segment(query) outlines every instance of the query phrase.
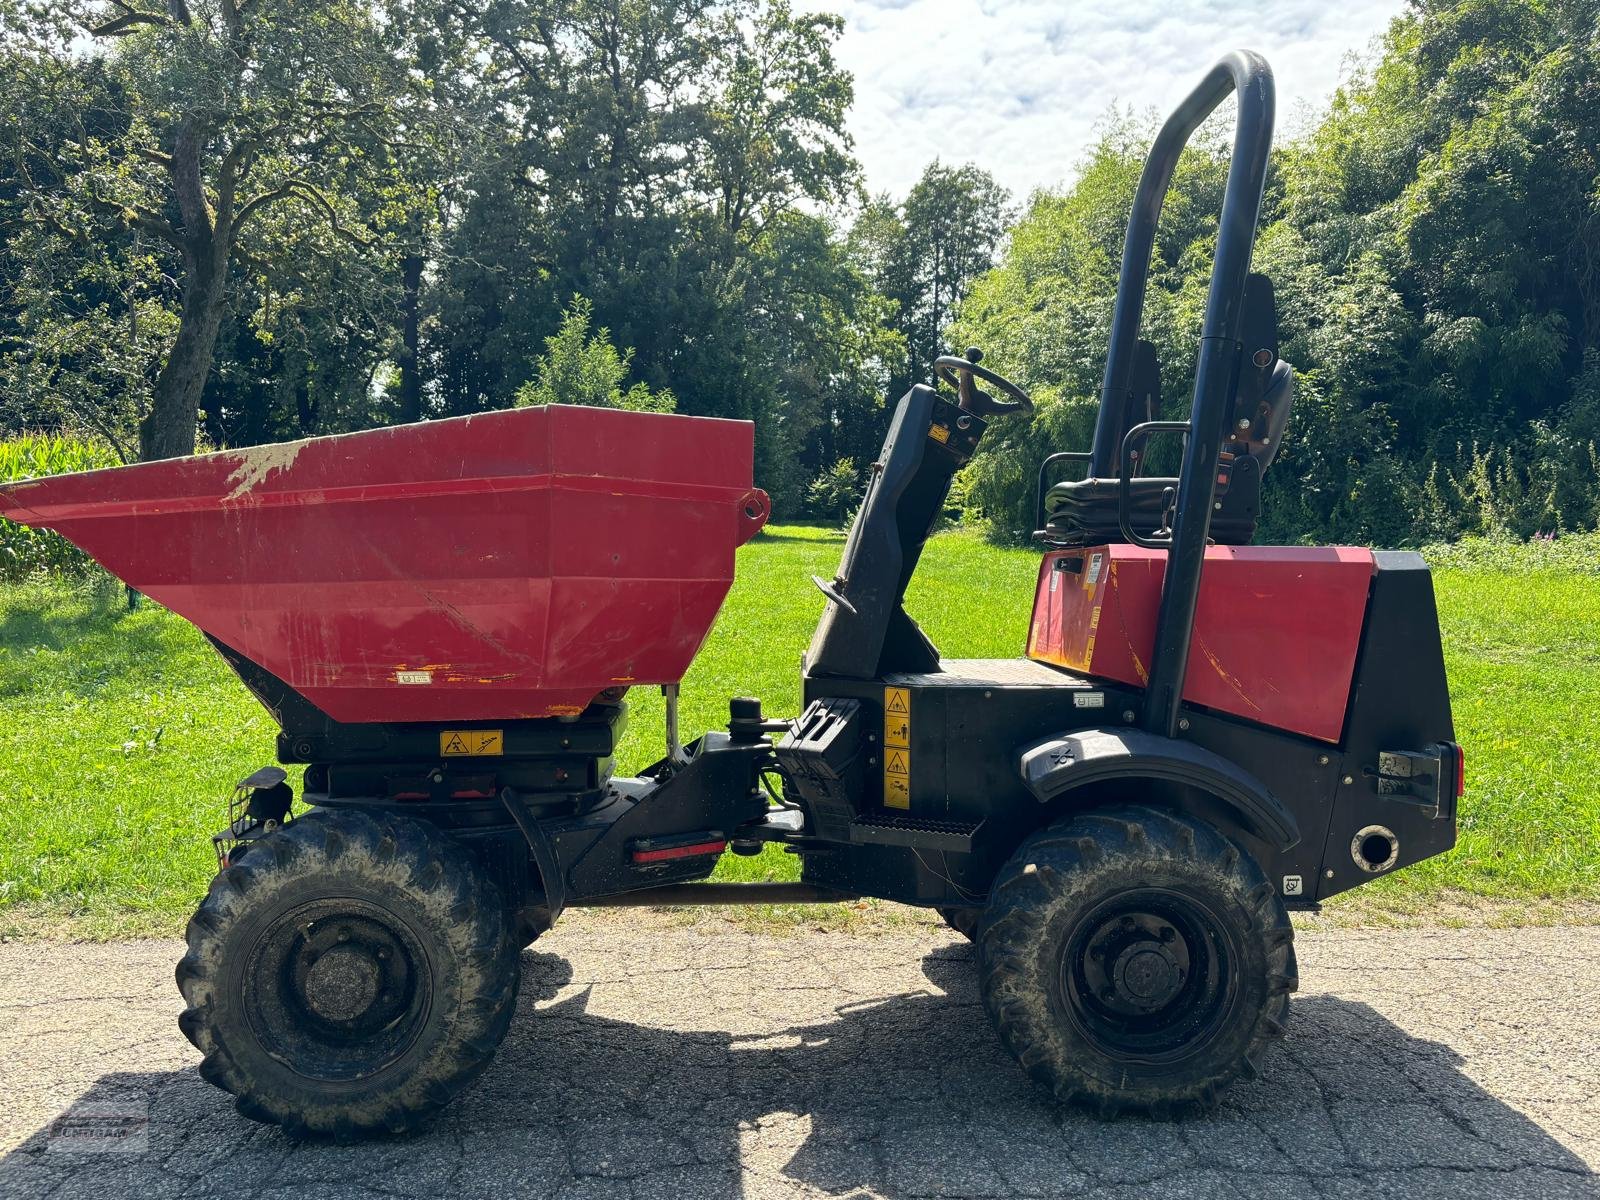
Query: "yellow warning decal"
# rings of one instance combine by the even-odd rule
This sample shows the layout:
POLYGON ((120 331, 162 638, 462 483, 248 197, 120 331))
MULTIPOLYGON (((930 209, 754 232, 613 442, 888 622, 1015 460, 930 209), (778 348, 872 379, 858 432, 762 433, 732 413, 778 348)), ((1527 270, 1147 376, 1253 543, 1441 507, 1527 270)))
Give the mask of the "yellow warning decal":
POLYGON ((909 732, 910 724, 909 717, 886 713, 884 723, 884 744, 889 747, 896 747, 909 750, 909 732))
POLYGON ((884 804, 888 807, 906 809, 910 807, 909 777, 910 773, 910 756, 907 750, 886 748, 884 766, 884 804))
POLYGON ((933 424, 930 428, 929 435, 932 439, 940 443, 947 443, 950 436, 950 429, 946 426, 937 424, 933 424))
POLYGON ((902 809, 910 809, 909 781, 901 777, 893 777, 885 776, 884 803, 886 807, 902 809))
POLYGON ((885 688, 884 723, 884 746, 909 750, 910 715, 909 710, 909 693, 906 688, 885 688))
POLYGON ((884 771, 883 802, 887 807, 910 809, 910 689, 887 686, 884 691, 884 771))
POLYGON ((444 730, 440 732, 440 756, 445 757, 471 757, 502 756, 504 752, 503 731, 496 729, 486 730, 444 730))

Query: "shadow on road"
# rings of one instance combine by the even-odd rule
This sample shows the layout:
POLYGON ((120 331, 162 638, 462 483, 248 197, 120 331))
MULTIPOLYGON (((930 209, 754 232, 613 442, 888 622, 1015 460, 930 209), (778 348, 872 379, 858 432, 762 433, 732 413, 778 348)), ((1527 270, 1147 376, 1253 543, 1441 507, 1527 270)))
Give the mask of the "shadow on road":
MULTIPOLYGON (((568 963, 548 953, 525 953, 521 1012, 493 1068, 424 1133, 347 1147, 293 1141, 235 1115, 227 1099, 189 1072, 105 1075, 77 1106, 149 1117, 144 1142, 123 1150, 59 1149, 63 1128, 42 1129, 0 1163, 0 1193, 17 1196, 216 1194, 239 1196, 525 1196, 578 1200, 829 1195, 854 1197, 1263 1196, 1600 1196, 1587 1166, 1545 1130, 1472 1082, 1449 1047, 1411 1036, 1367 1006, 1318 995, 1295 1000, 1289 1040, 1271 1052, 1263 1080, 1235 1088, 1215 1115, 1177 1123, 1095 1120, 1059 1109, 1001 1052, 977 1001, 969 949, 950 945, 924 958, 927 990, 848 1004, 821 1021, 740 1010, 736 979, 724 997, 737 1032, 655 1027, 608 1016, 599 990, 573 988, 568 963)), ((648 971, 639 975, 665 1025, 701 1019, 707 995, 703 978, 677 996, 648 971)), ((818 1012, 815 986, 795 991, 796 1006, 818 1012)))

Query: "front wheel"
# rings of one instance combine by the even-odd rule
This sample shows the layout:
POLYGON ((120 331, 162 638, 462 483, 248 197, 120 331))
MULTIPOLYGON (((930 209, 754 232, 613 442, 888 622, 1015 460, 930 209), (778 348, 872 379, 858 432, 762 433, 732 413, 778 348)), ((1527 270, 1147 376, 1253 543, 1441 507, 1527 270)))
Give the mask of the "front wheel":
POLYGON ((979 940, 980 984, 986 1008, 1003 1041, 1034 1078, 1060 1098, 1106 1114, 1136 1111, 1165 1117, 1208 1107, 1231 1081, 1256 1076, 1265 1045, 1283 1034, 1290 992, 1297 986, 1290 922, 1275 891, 1251 856, 1212 827, 1185 815, 1132 806, 1083 814, 1031 836, 999 873, 979 940))
POLYGON ((176 969, 177 982, 187 1004, 179 1027, 202 1053, 201 1076, 234 1095, 240 1113, 297 1134, 328 1134, 342 1139, 379 1131, 407 1131, 449 1100, 487 1065, 510 1024, 519 978, 518 958, 498 891, 465 849, 427 823, 387 814, 376 817, 348 810, 313 812, 256 841, 242 860, 220 872, 187 929, 188 951, 176 969))

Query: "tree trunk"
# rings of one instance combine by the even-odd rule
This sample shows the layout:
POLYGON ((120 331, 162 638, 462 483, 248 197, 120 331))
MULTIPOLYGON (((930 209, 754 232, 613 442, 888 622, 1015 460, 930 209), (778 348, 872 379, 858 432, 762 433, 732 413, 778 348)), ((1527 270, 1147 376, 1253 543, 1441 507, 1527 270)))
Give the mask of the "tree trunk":
POLYGON ((401 422, 415 422, 422 418, 422 394, 419 365, 420 288, 424 264, 422 257, 413 255, 403 259, 402 350, 400 357, 399 415, 401 422))
POLYGON ((196 426, 200 403, 209 372, 225 308, 225 263, 208 262, 196 263, 185 282, 180 322, 176 339, 154 385, 151 410, 140 424, 140 458, 144 461, 194 454, 196 443, 196 426))
POLYGON ((208 135, 202 119, 193 116, 180 124, 168 166, 183 222, 184 272, 180 321, 177 337, 154 385, 151 411, 140 424, 140 458, 145 461, 188 455, 195 451, 197 417, 224 311, 231 238, 229 227, 218 228, 205 194, 200 158, 208 135))
POLYGON ((308 364, 302 359, 296 365, 296 379, 294 390, 300 436, 315 436, 318 431, 318 415, 308 364))

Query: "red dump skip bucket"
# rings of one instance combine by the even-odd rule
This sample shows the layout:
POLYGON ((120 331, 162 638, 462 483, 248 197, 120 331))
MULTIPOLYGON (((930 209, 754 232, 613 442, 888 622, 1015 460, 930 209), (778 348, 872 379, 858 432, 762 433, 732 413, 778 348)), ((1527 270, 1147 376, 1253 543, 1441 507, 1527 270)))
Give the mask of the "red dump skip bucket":
POLYGON ((606 688, 679 681, 704 640, 733 580, 734 550, 760 530, 770 513, 766 494, 753 486, 753 427, 746 422, 559 406, 522 409, 0 485, 0 516, 60 532, 128 583, 279 677, 339 722, 390 722, 527 718, 578 713, 606 688))

